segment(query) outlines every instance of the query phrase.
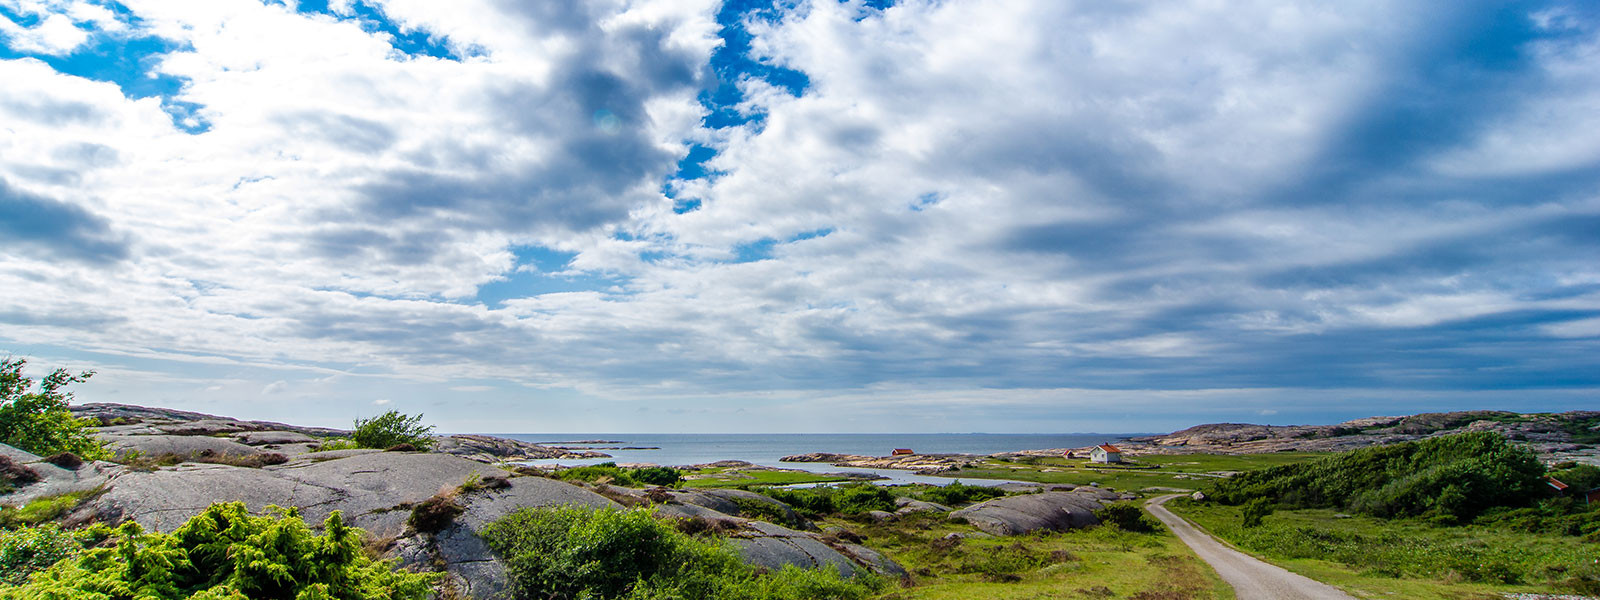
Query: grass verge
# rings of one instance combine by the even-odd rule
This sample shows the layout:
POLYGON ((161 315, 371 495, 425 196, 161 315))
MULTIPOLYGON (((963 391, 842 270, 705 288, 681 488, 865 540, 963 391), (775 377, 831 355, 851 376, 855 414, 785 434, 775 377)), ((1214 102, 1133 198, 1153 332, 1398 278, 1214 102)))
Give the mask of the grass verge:
POLYGON ((1244 507, 1192 502, 1180 499, 1167 506, 1236 546, 1303 575, 1334 585, 1360 597, 1437 599, 1496 598, 1508 592, 1537 592, 1600 593, 1600 545, 1567 536, 1518 532, 1474 526, 1437 526, 1418 520, 1389 520, 1360 516, 1349 517, 1326 509, 1280 510, 1263 517, 1260 527, 1243 527, 1244 507))

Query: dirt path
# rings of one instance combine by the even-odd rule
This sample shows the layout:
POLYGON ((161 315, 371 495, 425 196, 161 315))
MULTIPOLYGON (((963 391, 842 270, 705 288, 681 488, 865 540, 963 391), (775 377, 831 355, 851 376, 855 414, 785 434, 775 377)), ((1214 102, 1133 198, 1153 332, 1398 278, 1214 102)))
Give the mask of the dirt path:
POLYGON ((1149 512, 1162 521, 1202 559, 1209 563, 1222 578, 1233 587, 1239 600, 1354 600, 1354 598, 1333 587, 1266 563, 1228 547, 1165 508, 1164 503, 1181 494, 1174 494, 1154 498, 1146 502, 1149 512))

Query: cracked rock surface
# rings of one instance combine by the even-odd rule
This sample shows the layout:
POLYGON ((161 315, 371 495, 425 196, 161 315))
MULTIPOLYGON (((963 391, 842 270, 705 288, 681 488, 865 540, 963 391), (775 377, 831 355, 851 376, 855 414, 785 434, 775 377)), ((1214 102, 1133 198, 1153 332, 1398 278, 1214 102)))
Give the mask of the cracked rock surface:
POLYGON ((1020 535, 1043 529, 1060 531, 1097 525, 1099 520, 1093 513, 1107 501, 1116 500, 1118 495, 1108 491, 1088 489, 1093 491, 1049 492, 997 498, 949 513, 953 517, 964 518, 982 531, 994 535, 1020 535))

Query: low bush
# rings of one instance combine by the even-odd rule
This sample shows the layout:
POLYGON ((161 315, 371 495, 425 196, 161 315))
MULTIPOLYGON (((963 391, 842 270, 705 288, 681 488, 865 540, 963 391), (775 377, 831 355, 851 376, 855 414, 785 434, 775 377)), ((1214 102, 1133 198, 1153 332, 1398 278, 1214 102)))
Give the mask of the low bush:
POLYGON ((1525 506, 1548 492, 1540 477, 1545 470, 1529 450, 1511 444, 1496 432, 1473 432, 1355 450, 1306 462, 1247 472, 1215 482, 1206 495, 1226 504, 1240 504, 1256 498, 1267 498, 1285 506, 1309 508, 1337 508, 1382 517, 1427 516, 1444 523, 1465 520, 1495 506, 1525 506))
POLYGON ((43 570, 81 550, 82 546, 77 537, 52 522, 38 526, 0 531, 0 585, 22 585, 32 573, 43 570))
POLYGON ((833 515, 855 516, 871 511, 895 511, 894 496, 883 487, 865 483, 858 483, 834 487, 790 488, 770 488, 759 490, 763 494, 788 504, 803 514, 811 518, 833 515))
POLYGON ((628 470, 620 467, 612 462, 563 469, 552 474, 554 478, 567 481, 581 481, 593 483, 607 483, 627 487, 636 487, 640 485, 630 474, 628 470))
POLYGON ((832 569, 802 570, 792 566, 765 574, 741 562, 735 553, 720 540, 695 538, 676 529, 671 523, 656 519, 648 509, 615 510, 569 507, 519 510, 489 525, 481 533, 491 548, 503 559, 516 588, 516 596, 551 600, 606 599, 653 600, 708 598, 736 600, 864 599, 875 595, 888 587, 884 579, 864 575, 848 580, 832 569))
POLYGON ((921 499, 949 506, 955 506, 988 500, 993 498, 1005 496, 1006 492, 993 487, 969 485, 963 484, 958 480, 946 485, 932 488, 919 494, 921 499))
POLYGON ((669 467, 641 467, 633 470, 629 475, 636 481, 643 484, 655 486, 675 486, 683 480, 683 472, 677 469, 669 467))
POLYGON ((464 509, 457 500, 455 494, 439 494, 418 503, 414 506, 407 522, 416 531, 427 533, 436 533, 448 527, 456 517, 463 513, 464 509))
POLYGON ((40 477, 37 471, 27 465, 19 463, 4 455, 0 455, 0 484, 5 484, 9 486, 20 486, 38 481, 40 477))
POLYGON ((71 452, 60 452, 44 459, 46 462, 65 469, 75 470, 81 467, 84 463, 83 459, 77 455, 71 452))
POLYGON ((1133 503, 1111 503, 1094 512, 1095 516, 1105 525, 1113 526, 1125 531, 1144 533, 1148 533, 1162 530, 1160 523, 1146 514, 1143 510, 1133 503))
POLYGON ((353 441, 361 448, 387 449, 402 444, 409 444, 418 449, 427 449, 432 448, 434 441, 430 435, 434 427, 421 425, 422 414, 410 416, 391 410, 381 415, 368 419, 357 418, 354 423, 353 441))
POLYGON ((362 447, 353 440, 344 438, 340 438, 323 442, 316 447, 312 452, 324 452, 340 450, 357 449, 362 447))
POLYGON ((146 533, 133 521, 116 529, 114 547, 92 548, 57 562, 46 570, 34 574, 26 585, 0 590, 0 598, 138 598, 142 600, 254 598, 313 600, 421 600, 428 597, 436 574, 419 574, 395 570, 391 562, 371 561, 363 551, 360 530, 346 526, 337 511, 323 523, 323 534, 314 534, 295 511, 279 509, 276 516, 252 516, 242 503, 214 504, 170 534, 146 533))

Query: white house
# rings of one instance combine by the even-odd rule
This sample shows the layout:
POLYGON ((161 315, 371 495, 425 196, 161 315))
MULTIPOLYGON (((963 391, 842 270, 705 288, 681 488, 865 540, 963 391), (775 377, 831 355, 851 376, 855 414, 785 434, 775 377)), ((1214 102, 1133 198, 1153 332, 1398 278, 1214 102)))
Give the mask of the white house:
POLYGON ((1091 462, 1106 463, 1118 463, 1122 462, 1120 449, 1110 444, 1102 444, 1092 449, 1090 453, 1090 458, 1091 462))

